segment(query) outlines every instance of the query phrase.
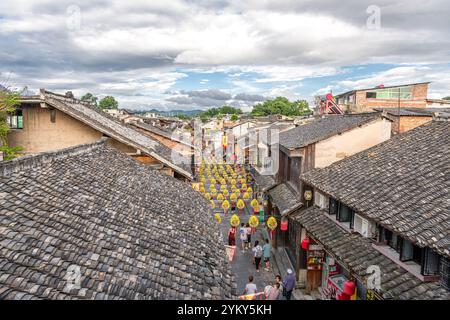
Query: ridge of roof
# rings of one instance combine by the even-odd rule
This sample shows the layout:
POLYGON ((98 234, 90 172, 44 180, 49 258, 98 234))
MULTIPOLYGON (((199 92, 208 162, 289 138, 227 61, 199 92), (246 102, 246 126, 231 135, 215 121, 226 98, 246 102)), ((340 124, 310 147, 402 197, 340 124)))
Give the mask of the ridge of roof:
POLYGON ((342 202, 360 214, 386 227, 422 247, 429 247, 446 256, 450 256, 450 240, 448 231, 450 227, 450 215, 448 208, 450 185, 445 181, 448 174, 448 159, 450 155, 450 121, 431 121, 405 133, 399 134, 384 142, 334 163, 327 167, 314 169, 301 175, 301 180, 342 202))
POLYGON ((192 179, 194 175, 180 165, 173 162, 171 158, 172 151, 157 140, 151 138, 136 130, 130 125, 122 123, 120 120, 104 112, 93 104, 89 102, 80 100, 72 97, 51 92, 44 89, 40 89, 40 100, 44 102, 107 135, 123 143, 131 146, 146 153, 186 177, 192 179))
POLYGON ((71 147, 55 150, 43 152, 33 155, 28 155, 13 159, 5 161, 0 161, 0 176, 8 176, 11 174, 15 173, 47 163, 57 160, 66 158, 90 152, 97 149, 102 146, 105 146, 108 139, 107 137, 102 137, 101 139, 95 142, 78 145, 71 147))
POLYGON ((300 148, 313 143, 330 138, 335 135, 348 131, 382 117, 379 112, 371 112, 369 113, 338 115, 333 115, 323 116, 313 121, 280 133, 279 136, 280 145, 288 149, 293 149, 300 148))
POLYGON ((356 274, 361 281, 366 282, 369 275, 366 271, 370 265, 376 265, 380 266, 383 277, 381 277, 381 289, 379 293, 386 299, 423 299, 425 295, 431 299, 450 299, 450 295, 447 290, 436 283, 428 282, 423 282, 418 279, 412 274, 374 248, 373 248, 371 240, 356 233, 349 233, 325 215, 329 214, 321 209, 315 206, 310 207, 292 214, 292 219, 305 227, 310 235, 321 243, 331 254, 344 263, 356 274), (398 290, 401 282, 402 290, 398 290))

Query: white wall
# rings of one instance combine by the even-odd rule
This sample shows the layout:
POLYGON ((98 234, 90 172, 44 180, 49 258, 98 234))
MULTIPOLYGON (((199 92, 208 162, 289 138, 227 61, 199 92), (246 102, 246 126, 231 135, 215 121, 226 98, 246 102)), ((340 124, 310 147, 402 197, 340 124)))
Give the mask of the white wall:
POLYGON ((335 162, 376 145, 389 139, 391 132, 391 122, 383 118, 379 118, 371 122, 362 126, 324 140, 315 144, 315 168, 323 168, 335 162))

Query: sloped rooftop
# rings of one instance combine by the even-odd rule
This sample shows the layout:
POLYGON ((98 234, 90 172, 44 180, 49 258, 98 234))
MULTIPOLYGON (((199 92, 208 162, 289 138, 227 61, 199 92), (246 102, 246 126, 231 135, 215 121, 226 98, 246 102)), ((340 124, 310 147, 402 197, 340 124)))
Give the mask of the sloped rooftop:
POLYGON ((369 218, 374 220, 398 233, 422 247, 428 246, 449 257, 450 255, 450 121, 432 121, 402 134, 396 136, 378 145, 337 162, 325 168, 312 170, 302 175, 302 180, 341 201, 356 211, 369 218))
POLYGON ((235 288, 220 232, 208 203, 186 183, 160 173, 106 145, 104 137, 100 142, 33 156, 24 157, 0 163, 0 299, 226 299, 231 298, 235 288), (70 268, 79 268, 80 280, 79 287, 71 287, 68 278, 70 268))

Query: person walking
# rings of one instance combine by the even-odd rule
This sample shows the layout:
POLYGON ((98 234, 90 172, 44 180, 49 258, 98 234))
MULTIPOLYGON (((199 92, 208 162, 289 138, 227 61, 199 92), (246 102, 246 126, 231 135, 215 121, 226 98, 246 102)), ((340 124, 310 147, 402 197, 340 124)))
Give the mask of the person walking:
POLYGON ((243 295, 255 294, 257 291, 257 286, 253 282, 254 279, 252 275, 250 275, 248 279, 249 279, 249 282, 247 283, 243 292, 243 295))
POLYGON ((269 271, 270 265, 271 245, 269 239, 265 239, 265 243, 263 247, 263 254, 265 266, 265 270, 268 271, 269 271))
POLYGON ((272 287, 269 291, 268 293, 267 300, 278 300, 280 295, 280 284, 278 283, 274 283, 272 287))
POLYGON ((252 250, 254 254, 254 260, 257 273, 258 271, 259 273, 259 265, 260 265, 263 254, 263 250, 261 246, 259 245, 259 241, 255 241, 255 244, 253 249, 252 250))
POLYGON ((247 232, 247 243, 248 249, 251 249, 251 243, 252 229, 249 224, 249 223, 246 224, 247 232))
POLYGON ((236 229, 235 227, 231 227, 228 232, 228 245, 231 246, 235 246, 236 244, 236 229))
POLYGON ((241 226, 239 231, 239 235, 241 244, 241 248, 244 253, 245 251, 246 247, 247 243, 246 245, 248 239, 247 234, 247 228, 246 228, 244 223, 241 223, 241 226))
POLYGON ((286 300, 291 300, 292 292, 294 290, 296 282, 295 275, 294 275, 292 270, 291 269, 287 269, 287 275, 283 282, 283 295, 285 296, 286 300))

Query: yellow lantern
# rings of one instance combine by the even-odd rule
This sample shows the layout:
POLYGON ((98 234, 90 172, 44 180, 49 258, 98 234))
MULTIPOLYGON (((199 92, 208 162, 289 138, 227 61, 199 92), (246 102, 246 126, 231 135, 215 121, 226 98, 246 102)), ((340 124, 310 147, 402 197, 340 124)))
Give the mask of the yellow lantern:
POLYGON ((243 199, 245 200, 249 200, 251 196, 250 195, 250 194, 246 192, 246 193, 243 194, 243 199))
POLYGON ((233 202, 236 202, 237 198, 236 194, 232 193, 230 196, 230 200, 233 202))
POLYGON ((224 198, 223 194, 218 194, 217 199, 220 203, 222 200, 223 202, 224 198))
POLYGON ((210 203, 213 209, 217 206, 216 205, 214 201, 212 200, 210 200, 210 203))
POLYGON ((246 191, 249 193, 252 193, 253 191, 254 190, 250 187, 248 187, 246 191))
POLYGON ((210 181, 211 185, 215 185, 217 183, 216 179, 212 178, 210 181))
POLYGON ((222 192, 222 194, 225 196, 223 197, 228 197, 229 195, 229 191, 226 189, 225 188, 222 192))
POLYGON ((226 185, 226 180, 225 179, 221 179, 220 183, 223 185, 226 185))
POLYGON ((239 217, 235 214, 230 218, 230 225, 234 227, 235 227, 239 226, 240 222, 240 221, 239 217))
POLYGON ((216 213, 214 216, 216 220, 220 225, 222 221, 220 214, 216 213))
POLYGON ((211 198, 211 194, 209 193, 205 193, 204 196, 207 200, 210 200, 211 198))
POLYGON ((243 209, 245 208, 245 204, 243 200, 241 199, 239 199, 236 205, 238 209, 242 210, 243 209))
POLYGON ((253 199, 250 203, 251 207, 255 207, 259 205, 259 203, 257 199, 253 199))
POLYGON ((254 228, 258 227, 259 223, 259 222, 258 218, 254 215, 252 215, 249 219, 249 223, 250 227, 254 228))
POLYGON ((229 204, 228 200, 224 200, 222 204, 222 208, 225 212, 226 211, 230 208, 230 202, 229 204))
POLYGON ((275 230, 277 226, 277 222, 275 218, 275 217, 272 216, 268 218, 267 223, 268 228, 273 231, 274 230, 275 230))
POLYGON ((241 184, 245 184, 246 183, 246 179, 245 178, 241 178, 240 181, 241 184))
POLYGON ((211 196, 217 196, 217 190, 213 189, 215 190, 210 191, 211 196))

